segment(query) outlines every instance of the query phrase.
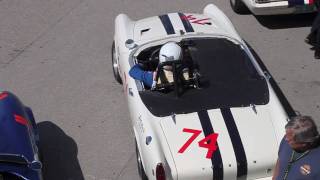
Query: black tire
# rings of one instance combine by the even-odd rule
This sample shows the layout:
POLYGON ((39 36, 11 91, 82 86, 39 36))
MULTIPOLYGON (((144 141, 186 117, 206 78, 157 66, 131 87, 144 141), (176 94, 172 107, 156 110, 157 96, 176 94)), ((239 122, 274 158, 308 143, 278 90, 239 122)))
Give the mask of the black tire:
POLYGON ((115 48, 115 44, 113 41, 112 46, 111 54, 112 58, 112 67, 115 80, 120 84, 122 84, 121 76, 120 76, 118 67, 118 63, 116 59, 115 48))
POLYGON ((144 170, 144 168, 140 157, 140 153, 138 148, 136 140, 135 139, 136 150, 136 154, 137 164, 139 176, 140 176, 142 180, 148 180, 148 179, 144 170))
POLYGON ((246 14, 250 13, 249 10, 243 2, 242 0, 230 0, 230 4, 234 12, 238 13, 239 14, 246 14))

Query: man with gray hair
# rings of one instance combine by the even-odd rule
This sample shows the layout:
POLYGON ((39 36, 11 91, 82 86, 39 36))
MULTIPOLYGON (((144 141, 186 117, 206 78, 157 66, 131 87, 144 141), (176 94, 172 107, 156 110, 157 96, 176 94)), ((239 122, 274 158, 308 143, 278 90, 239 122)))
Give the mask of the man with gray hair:
POLYGON ((295 116, 289 121, 285 127, 286 131, 285 136, 281 142, 278 154, 278 159, 274 171, 273 180, 320 180, 320 142, 319 133, 316 125, 312 118, 308 116, 295 116))

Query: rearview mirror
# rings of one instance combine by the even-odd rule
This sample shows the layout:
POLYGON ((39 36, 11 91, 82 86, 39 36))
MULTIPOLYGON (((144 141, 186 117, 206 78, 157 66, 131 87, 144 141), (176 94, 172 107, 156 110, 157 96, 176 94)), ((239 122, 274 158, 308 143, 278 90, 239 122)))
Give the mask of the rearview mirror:
POLYGON ((136 44, 135 44, 134 40, 130 39, 129 39, 125 41, 125 46, 130 50, 136 47, 138 45, 136 44))

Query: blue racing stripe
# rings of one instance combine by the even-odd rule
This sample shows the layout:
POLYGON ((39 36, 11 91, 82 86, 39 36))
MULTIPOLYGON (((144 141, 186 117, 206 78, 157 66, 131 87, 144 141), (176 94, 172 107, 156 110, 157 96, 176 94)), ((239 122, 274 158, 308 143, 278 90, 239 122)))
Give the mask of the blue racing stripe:
POLYGON ((166 13, 165 15, 160 15, 159 17, 168 35, 172 34, 176 34, 175 33, 173 26, 169 17, 166 13))
MULTIPOLYGON (((223 164, 221 155, 219 147, 217 142, 217 150, 216 150, 211 158, 211 160, 213 168, 213 180, 223 180, 223 164)), ((209 116, 207 110, 201 110, 203 111, 199 111, 198 114, 205 137, 206 137, 214 132, 209 116)))
POLYGON ((288 6, 291 7, 299 5, 304 5, 304 3, 305 5, 304 0, 288 0, 288 6))
POLYGON ((242 176, 247 175, 248 169, 247 160, 243 145, 241 139, 240 135, 238 130, 234 119, 230 109, 228 108, 222 108, 221 111, 223 117, 228 130, 229 135, 231 139, 237 162, 237 177, 241 177, 242 176))
POLYGON ((183 24, 186 31, 187 32, 194 32, 194 30, 191 24, 187 18, 183 13, 178 13, 179 16, 183 24))

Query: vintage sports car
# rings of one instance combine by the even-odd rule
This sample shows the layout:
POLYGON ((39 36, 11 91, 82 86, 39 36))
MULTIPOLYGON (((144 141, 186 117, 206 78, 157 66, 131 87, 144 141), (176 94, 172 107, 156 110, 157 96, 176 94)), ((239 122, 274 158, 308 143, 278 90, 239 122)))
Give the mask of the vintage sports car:
POLYGON ((232 8, 236 13, 243 14, 247 13, 249 11, 256 15, 268 15, 287 14, 293 14, 308 13, 316 11, 316 8, 314 4, 314 0, 230 0, 230 4, 232 8))
POLYGON ((186 13, 170 13, 134 21, 124 14, 119 14, 115 20, 115 29, 114 42, 112 46, 112 65, 115 78, 118 82, 123 84, 124 93, 127 98, 133 130, 135 136, 138 167, 142 180, 219 180, 248 179, 271 180, 274 165, 277 158, 278 146, 284 134, 284 129, 288 116, 284 108, 269 81, 270 75, 262 70, 246 44, 238 34, 230 21, 221 10, 212 4, 208 4, 204 9, 202 14, 186 13), (156 85, 154 89, 145 86, 141 81, 134 79, 129 75, 129 71, 138 64, 146 72, 160 71, 164 66, 171 66, 175 82, 164 82, 156 85), (167 42, 174 42, 182 48, 180 59, 172 59, 165 64, 159 63, 159 53, 167 42), (189 79, 182 78, 185 70, 189 72, 189 79))
POLYGON ((0 180, 42 180, 42 170, 41 172, 42 165, 39 159, 39 136, 33 114, 31 109, 23 105, 15 95, 9 92, 4 91, 0 91, 0 180))

